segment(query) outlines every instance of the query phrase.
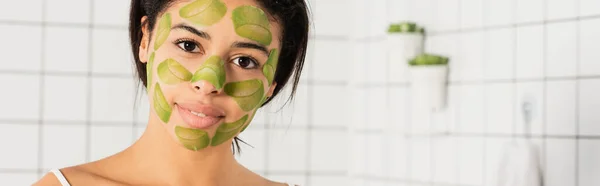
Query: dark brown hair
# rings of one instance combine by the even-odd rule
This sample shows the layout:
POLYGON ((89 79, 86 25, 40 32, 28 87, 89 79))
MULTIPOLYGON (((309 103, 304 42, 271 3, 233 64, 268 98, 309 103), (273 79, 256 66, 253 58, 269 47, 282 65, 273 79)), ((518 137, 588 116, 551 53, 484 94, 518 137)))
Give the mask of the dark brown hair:
MULTIPOLYGON (((309 10, 305 0, 255 0, 280 26, 282 31, 280 39, 281 43, 281 50, 274 80, 278 84, 272 95, 261 107, 269 103, 287 84, 291 77, 293 79, 292 90, 286 102, 293 100, 301 74, 303 67, 307 50, 307 46, 310 21, 309 18, 309 10)), ((147 26, 150 36, 158 16, 168 7, 178 0, 132 0, 131 5, 129 23, 129 30, 131 46, 138 79, 144 87, 147 87, 146 63, 142 63, 139 58, 139 48, 142 38, 142 27, 147 26), (141 23, 141 18, 147 15, 147 19, 141 23)), ((235 154, 236 148, 239 153, 240 151, 239 141, 244 142, 236 136, 232 144, 233 153, 235 154)))

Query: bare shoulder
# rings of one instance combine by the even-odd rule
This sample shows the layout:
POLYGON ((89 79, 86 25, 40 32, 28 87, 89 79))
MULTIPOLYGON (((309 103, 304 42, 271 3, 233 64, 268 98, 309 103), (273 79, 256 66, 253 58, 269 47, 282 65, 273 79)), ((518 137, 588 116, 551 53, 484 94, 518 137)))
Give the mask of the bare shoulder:
MULTIPOLYGON (((67 181, 71 185, 108 185, 106 184, 115 185, 123 185, 119 183, 105 177, 97 173, 93 168, 93 163, 89 163, 70 167, 59 169, 67 181)), ((58 179, 54 174, 50 172, 45 175, 44 177, 34 184, 34 186, 62 186, 58 179)))

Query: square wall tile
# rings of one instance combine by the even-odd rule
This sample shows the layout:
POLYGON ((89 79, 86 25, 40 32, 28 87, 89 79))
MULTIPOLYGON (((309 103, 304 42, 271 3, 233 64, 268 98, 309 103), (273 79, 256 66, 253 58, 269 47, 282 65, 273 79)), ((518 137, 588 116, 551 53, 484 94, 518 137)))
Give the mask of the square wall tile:
MULTIPOLYGON (((368 25, 366 25, 368 33, 367 36, 372 37, 382 36, 387 34, 387 31, 389 24, 386 18, 388 16, 387 7, 389 1, 369 1, 364 8, 367 8, 368 14, 364 15, 360 15, 367 17, 368 21, 368 25)), ((352 17, 352 22, 360 14, 350 13, 352 17)), ((343 3, 336 4, 337 7, 346 3, 346 1, 342 1, 343 3)), ((338 31, 338 33, 345 33, 345 31, 338 31)), ((339 27, 339 23, 335 23, 338 25, 339 27)))
MULTIPOLYGON (((2 3, 2 6, 0 6, 0 20, 23 21, 43 21, 43 0, 30 0, 28 1, 6 1, 2 3)), ((20 38, 19 36, 14 38, 20 38)), ((26 41, 22 43, 27 43, 26 41)), ((21 50, 24 51, 26 50, 21 50)))
POLYGON ((133 132, 132 126, 106 126, 92 125, 91 127, 90 144, 88 144, 90 149, 90 161, 98 160, 112 155, 124 150, 132 144, 133 140, 133 132))
POLYGON ((348 136, 346 131, 313 130, 311 133, 311 143, 309 148, 310 154, 310 165, 311 171, 318 171, 316 172, 325 171, 343 171, 347 170, 349 146, 347 142, 348 136), (332 150, 333 147, 336 150, 332 150))
POLYGON ((91 120, 94 122, 133 122, 133 117, 134 85, 130 79, 121 78, 92 77, 92 103, 91 107, 92 111, 91 120))
POLYGON ((389 90, 389 121, 391 125, 389 128, 393 129, 396 131, 406 131, 409 124, 409 116, 410 118, 409 109, 409 103, 410 101, 408 95, 408 88, 404 87, 390 87, 389 90))
POLYGON ((435 18, 436 18, 435 22, 434 29, 439 31, 450 30, 456 30, 460 28, 459 22, 461 13, 459 7, 460 5, 459 0, 444 0, 442 1, 438 1, 434 4, 435 12, 435 18))
POLYGON ((517 23, 535 22, 544 20, 545 5, 544 2, 546 0, 515 0, 517 10, 516 11, 516 19, 517 23))
POLYGON ((579 80, 579 106, 578 110, 579 114, 579 135, 600 135, 600 116, 597 111, 600 107, 600 97, 598 96, 600 91, 600 79, 591 79, 587 80, 579 80))
POLYGON ((484 103, 485 99, 484 94, 484 89, 482 85, 465 85, 460 87, 460 96, 459 100, 462 100, 459 104, 457 121, 457 130, 460 132, 472 133, 481 134, 484 132, 484 103))
POLYGON ((461 35, 461 61, 459 62, 459 66, 460 80, 469 81, 479 81, 483 79, 483 70, 484 65, 483 46, 484 43, 483 38, 483 32, 466 32, 461 35))
POLYGON ((72 166, 85 163, 86 159, 86 127, 84 123, 73 125, 50 125, 46 124, 43 126, 42 157, 42 168, 46 169, 61 168, 72 166))
POLYGON ((349 34, 347 28, 351 26, 353 19, 352 8, 351 4, 344 1, 338 0, 331 0, 327 1, 319 1, 317 6, 315 8, 314 15, 313 19, 314 23, 315 34, 318 36, 348 36, 349 34))
MULTIPOLYGON (((347 78, 349 69, 347 69, 353 65, 347 63, 353 63, 348 54, 352 49, 347 41, 327 40, 316 40, 315 61, 313 68, 313 80, 318 81, 345 81, 347 78)), ((371 61, 363 61, 363 63, 371 63, 371 61)))
POLYGON ((310 180, 311 186, 323 186, 342 185, 346 185, 351 184, 346 176, 322 176, 318 175, 320 176, 311 176, 310 180))
POLYGON ((516 38, 517 36, 516 45, 516 78, 521 79, 542 78, 544 74, 544 62, 543 49, 544 45, 543 38, 543 26, 527 26, 517 28, 516 38))
POLYGON ((8 185, 32 185, 40 179, 37 177, 37 173, 0 173, 0 180, 2 180, 2 183, 8 185))
POLYGON ((369 88, 367 91, 367 106, 366 113, 362 113, 367 115, 367 123, 363 124, 365 128, 372 129, 382 129, 389 128, 389 122, 390 118, 389 107, 391 103, 388 100, 387 92, 386 88, 382 88, 369 88))
POLYGON ((483 182, 483 162, 484 164, 483 156, 484 148, 483 139, 477 138, 472 138, 463 137, 457 138, 458 161, 458 165, 460 165, 458 169, 458 183, 466 185, 481 185, 483 182))
POLYGON ((485 86, 485 91, 486 97, 485 106, 486 132, 490 134, 510 134, 513 132, 514 114, 514 85, 511 83, 498 83, 496 84, 489 84, 485 86))
POLYGON ((572 18, 577 16, 578 7, 577 5, 577 1, 571 0, 546 0, 546 19, 551 20, 568 18, 572 18))
POLYGON ((0 169, 38 169, 39 143, 39 124, 16 124, 0 123, 0 146, 3 146, 2 158, 0 158, 0 169))
POLYGON ((513 28, 502 28, 498 29, 492 29, 485 32, 484 35, 485 40, 484 43, 484 73, 485 79, 490 80, 505 80, 510 79, 514 77, 514 73, 515 60, 514 56, 515 50, 514 46, 515 36, 515 32, 513 28))
POLYGON ((369 101, 367 98, 368 89, 360 87, 352 87, 351 94, 350 92, 349 100, 353 100, 349 104, 353 105, 349 110, 350 114, 349 119, 349 128, 354 129, 363 129, 367 128, 370 123, 368 121, 368 117, 367 112, 369 101))
POLYGON ((482 27, 483 23, 483 1, 479 0, 461 0, 459 4, 462 6, 459 9, 461 13, 461 19, 460 23, 462 28, 477 28, 482 27))
MULTIPOLYGON (((368 166, 367 152, 364 147, 368 147, 368 138, 366 133, 362 132, 357 132, 353 129, 352 132, 349 132, 349 141, 351 145, 348 149, 348 155, 347 155, 349 159, 347 168, 348 172, 351 176, 362 175, 367 175, 368 171, 367 164, 368 166)), ((390 160, 390 164, 394 164, 394 160, 390 160)), ((407 168, 407 165, 402 168, 407 168)), ((406 153, 406 150, 402 151, 406 153)), ((391 152, 392 154, 395 152, 391 152)))
MULTIPOLYGON (((366 83, 368 82, 367 69, 369 64, 364 61, 368 61, 368 52, 367 54, 368 46, 363 43, 355 43, 351 45, 352 47, 352 54, 348 54, 352 57, 351 65, 349 71, 351 75, 347 75, 348 82, 357 83, 355 84, 366 83)), ((392 72, 396 72, 405 73, 401 76, 397 76, 403 78, 396 78, 398 81, 407 79, 403 77, 405 75, 406 67, 404 66, 397 66, 401 68, 399 68, 394 71, 390 72, 390 79, 396 79, 391 76, 392 74, 396 74, 392 72)), ((386 50, 388 53, 388 61, 390 56, 390 55, 394 55, 388 47, 386 50)), ((392 67, 391 63, 389 67, 392 67)), ((400 62, 396 64, 401 64, 400 62)), ((392 63, 395 64, 397 63, 392 63)))
POLYGON ((515 4, 517 0, 489 0, 487 1, 483 1, 484 7, 484 23, 487 26, 504 25, 508 25, 513 23, 515 19, 515 9, 516 5, 515 4))
POLYGON ((576 101, 577 93, 576 80, 567 80, 565 81, 550 81, 546 82, 546 106, 545 110, 546 114, 546 134, 553 135, 573 135, 577 134, 576 128, 577 118, 577 99, 576 101))
MULTIPOLYGON (((32 71, 39 71, 41 68, 41 41, 42 32, 40 26, 24 25, 0 25, 0 30, 2 30, 2 34, 0 34, 0 39, 3 43, 0 47, 0 51, 4 51, 2 53, 3 60, 0 63, 0 70, 32 71)), ((0 6, 0 10, 1 14, 7 11, 1 10, 5 7, 9 7, 16 8, 11 6, 0 6)))
POLYGON ((431 139, 427 138, 417 138, 410 141, 409 150, 409 164, 408 162, 409 168, 410 180, 417 180, 422 181, 431 180, 432 176, 432 168, 431 139))
POLYGON ((595 49, 600 41, 600 35, 597 34, 600 33, 600 19, 590 19, 586 20, 581 20, 579 23, 579 57, 579 76, 587 76, 600 75, 600 53, 595 49))
POLYGON ((505 146, 510 142, 510 138, 486 138, 485 141, 485 156, 484 154, 485 160, 484 165, 485 169, 483 170, 484 174, 484 185, 495 185, 499 183, 503 178, 499 177, 499 167, 501 167, 501 162, 503 155, 505 152, 505 146))
POLYGON ((289 98, 291 91, 291 85, 285 88, 285 90, 279 93, 269 104, 262 108, 266 109, 265 113, 267 114, 268 119, 268 124, 276 126, 305 126, 309 123, 308 118, 309 108, 308 89, 310 85, 304 84, 298 84, 295 95, 294 96, 294 100, 287 102, 289 98))
POLYGON ((43 93, 44 93, 43 99, 44 103, 43 116, 44 120, 75 121, 82 121, 86 120, 87 110, 88 110, 87 103, 88 94, 87 89, 87 77, 48 76, 45 76, 43 93))
POLYGON ((576 185, 576 170, 577 166, 576 153, 576 141, 573 139, 547 139, 546 160, 545 164, 546 166, 546 174, 544 182, 546 186, 555 186, 576 185))
POLYGON ((596 7, 600 7, 600 1, 598 0, 580 0, 578 1, 579 7, 578 12, 579 10, 579 16, 593 16, 598 15, 600 14, 600 10, 596 7))
POLYGON ((573 77, 577 75, 577 36, 576 34, 577 22, 565 22, 561 23, 547 24, 547 32, 546 39, 547 43, 546 48, 546 77, 573 77))
POLYGON ((426 28, 435 28, 435 19, 434 15, 435 16, 433 11, 420 11, 423 10, 429 10, 434 8, 435 2, 434 0, 420 0, 416 1, 410 1, 410 8, 414 11, 410 11, 411 15, 410 19, 413 20, 420 25, 425 27, 426 28))
POLYGON ((366 175, 376 177, 384 176, 386 174, 388 161, 387 160, 387 150, 385 147, 387 146, 386 141, 386 137, 384 135, 377 133, 371 133, 367 135, 367 142, 366 146, 362 147, 352 147, 362 149, 366 151, 366 165, 367 171, 366 175))
POLYGON ((433 181, 439 183, 456 183, 458 175, 456 170, 457 170, 459 166, 457 163, 457 146, 456 141, 454 137, 450 137, 444 138, 433 139, 433 147, 432 152, 433 164, 433 168, 432 172, 433 176, 433 181))
MULTIPOLYGON (((425 51, 432 53, 447 56, 449 59, 449 76, 448 74, 449 81, 457 81, 461 80, 462 70, 462 63, 464 63, 463 56, 464 53, 462 48, 462 34, 447 34, 442 35, 437 35, 426 38, 425 51)), ((391 73, 390 76, 393 82, 393 73, 391 73)), ((397 67, 391 66, 389 68, 395 68, 397 67)))
POLYGON ((48 26, 46 29, 45 34, 46 43, 45 41, 45 56, 44 67, 46 71, 57 72, 79 72, 84 73, 88 71, 89 61, 89 32, 90 32, 89 28, 48 26))
MULTIPOLYGON (((367 71, 367 82, 374 83, 386 83, 388 78, 388 74, 387 74, 389 66, 387 66, 391 63, 386 56, 386 50, 385 46, 386 42, 371 42, 366 46, 368 46, 367 53, 369 59, 361 63, 368 63, 366 71, 367 71)), ((355 52, 361 52, 360 50, 355 52)), ((401 61, 396 63, 402 63, 401 61)), ((356 61, 360 63, 361 61, 356 61)))
POLYGON ((269 144, 268 151, 268 163, 267 169, 270 171, 306 171, 307 159, 307 152, 308 148, 307 141, 307 133, 305 130, 283 129, 269 129, 267 136, 268 136, 267 140, 269 144))
MULTIPOLYGON (((408 166, 409 164, 408 155, 409 157, 410 152, 408 148, 408 140, 406 140, 404 136, 396 134, 397 133, 392 133, 389 138, 391 140, 389 144, 390 147, 388 151, 389 154, 388 159, 388 167, 389 173, 388 177, 392 179, 407 179, 410 167, 408 166)), ((353 150, 358 148, 353 148, 357 145, 350 146, 353 150)))
POLYGON ((3 87, 2 96, 0 96, 0 101, 4 106, 0 108, 0 119, 11 120, 38 120, 40 113, 40 79, 39 75, 6 74, 0 74, 0 83, 3 87))
POLYGON ((314 125, 329 126, 343 126, 347 124, 345 119, 348 115, 349 110, 348 107, 349 105, 347 97, 348 97, 348 88, 344 86, 336 86, 316 85, 311 86, 312 93, 311 94, 312 100, 311 107, 312 105, 311 111, 312 121, 314 125))
MULTIPOLYGON (((408 20, 410 19, 412 12, 410 5, 411 1, 409 0, 395 0, 393 1, 387 1, 387 13, 388 23, 397 22, 408 20)), ((364 17, 366 18, 361 18, 364 16, 355 16, 357 20, 358 19, 368 19, 365 15, 364 17)), ((357 6, 356 5, 355 9, 360 12, 361 6, 357 6)), ((364 3, 369 3, 366 1, 362 1, 358 0, 355 2, 364 3)), ((359 5, 363 5, 361 4, 356 4, 359 5)), ((360 15, 362 14, 357 14, 360 15)))
POLYGON ((115 0, 104 0, 102 1, 93 1, 93 23, 97 25, 113 25, 124 26, 128 25, 128 22, 130 3, 129 1, 115 0))
POLYGON ((600 173, 600 159, 597 157, 600 157, 600 140, 580 140, 579 143, 578 164, 577 166, 579 175, 578 180, 578 184, 581 186, 593 186, 600 185, 600 178, 597 173, 600 173))
POLYGON ((46 8, 47 8, 46 13, 46 21, 54 22, 67 23, 89 23, 91 18, 91 14, 90 9, 91 0, 47 0, 45 4, 46 8))
POLYGON ((544 134, 544 116, 545 106, 544 84, 541 82, 521 82, 516 84, 516 96, 514 105, 515 119, 515 129, 516 133, 521 134, 526 134, 528 130, 530 134, 535 134, 540 135, 544 134), (524 103, 531 103, 531 119, 530 123, 526 123, 525 119, 524 110, 524 103))
MULTIPOLYGON (((92 56, 92 73, 101 73, 118 74, 129 75, 133 74, 133 58, 129 43, 128 34, 126 30, 104 29, 94 29, 92 32, 92 49, 93 47, 92 56)), ((108 1, 100 1, 104 3, 108 1)))
POLYGON ((148 123, 149 115, 151 110, 149 104, 149 99, 147 94, 145 90, 143 89, 138 89, 137 92, 137 96, 135 97, 134 104, 134 122, 138 125, 145 125, 148 123))
POLYGON ((235 155, 236 159, 243 165, 247 168, 254 171, 266 171, 266 158, 267 148, 265 140, 266 138, 266 132, 262 128, 258 130, 246 130, 239 135, 238 137, 250 145, 241 144, 241 153, 235 155))

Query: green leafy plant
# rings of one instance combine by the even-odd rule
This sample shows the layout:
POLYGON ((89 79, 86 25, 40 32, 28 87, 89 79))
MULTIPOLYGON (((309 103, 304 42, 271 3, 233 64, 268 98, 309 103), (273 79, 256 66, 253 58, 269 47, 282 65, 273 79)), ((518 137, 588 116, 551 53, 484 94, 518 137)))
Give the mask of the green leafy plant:
POLYGON ((390 24, 390 26, 388 28, 388 33, 419 33, 423 34, 425 33, 425 29, 424 28, 417 25, 416 23, 412 22, 399 22, 401 23, 396 23, 390 24))
POLYGON ((409 61, 409 64, 412 66, 435 65, 447 65, 449 61, 450 60, 446 57, 438 55, 432 54, 423 53, 423 54, 418 55, 409 61))

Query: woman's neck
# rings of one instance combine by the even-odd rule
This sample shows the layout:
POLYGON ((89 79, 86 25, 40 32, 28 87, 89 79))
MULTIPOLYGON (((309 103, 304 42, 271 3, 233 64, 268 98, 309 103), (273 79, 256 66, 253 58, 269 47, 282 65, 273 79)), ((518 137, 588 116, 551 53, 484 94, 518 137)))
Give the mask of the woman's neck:
POLYGON ((159 181, 169 185, 194 185, 191 183, 202 183, 202 185, 234 185, 235 178, 246 172, 245 168, 236 162, 228 142, 215 147, 210 146, 204 149, 197 151, 192 151, 183 147, 171 137, 165 128, 163 123, 155 122, 149 122, 145 132, 139 140, 133 145, 122 153, 121 157, 122 161, 131 161, 131 171, 140 174, 132 176, 140 178, 134 181, 141 184, 149 182, 155 183, 159 181))

